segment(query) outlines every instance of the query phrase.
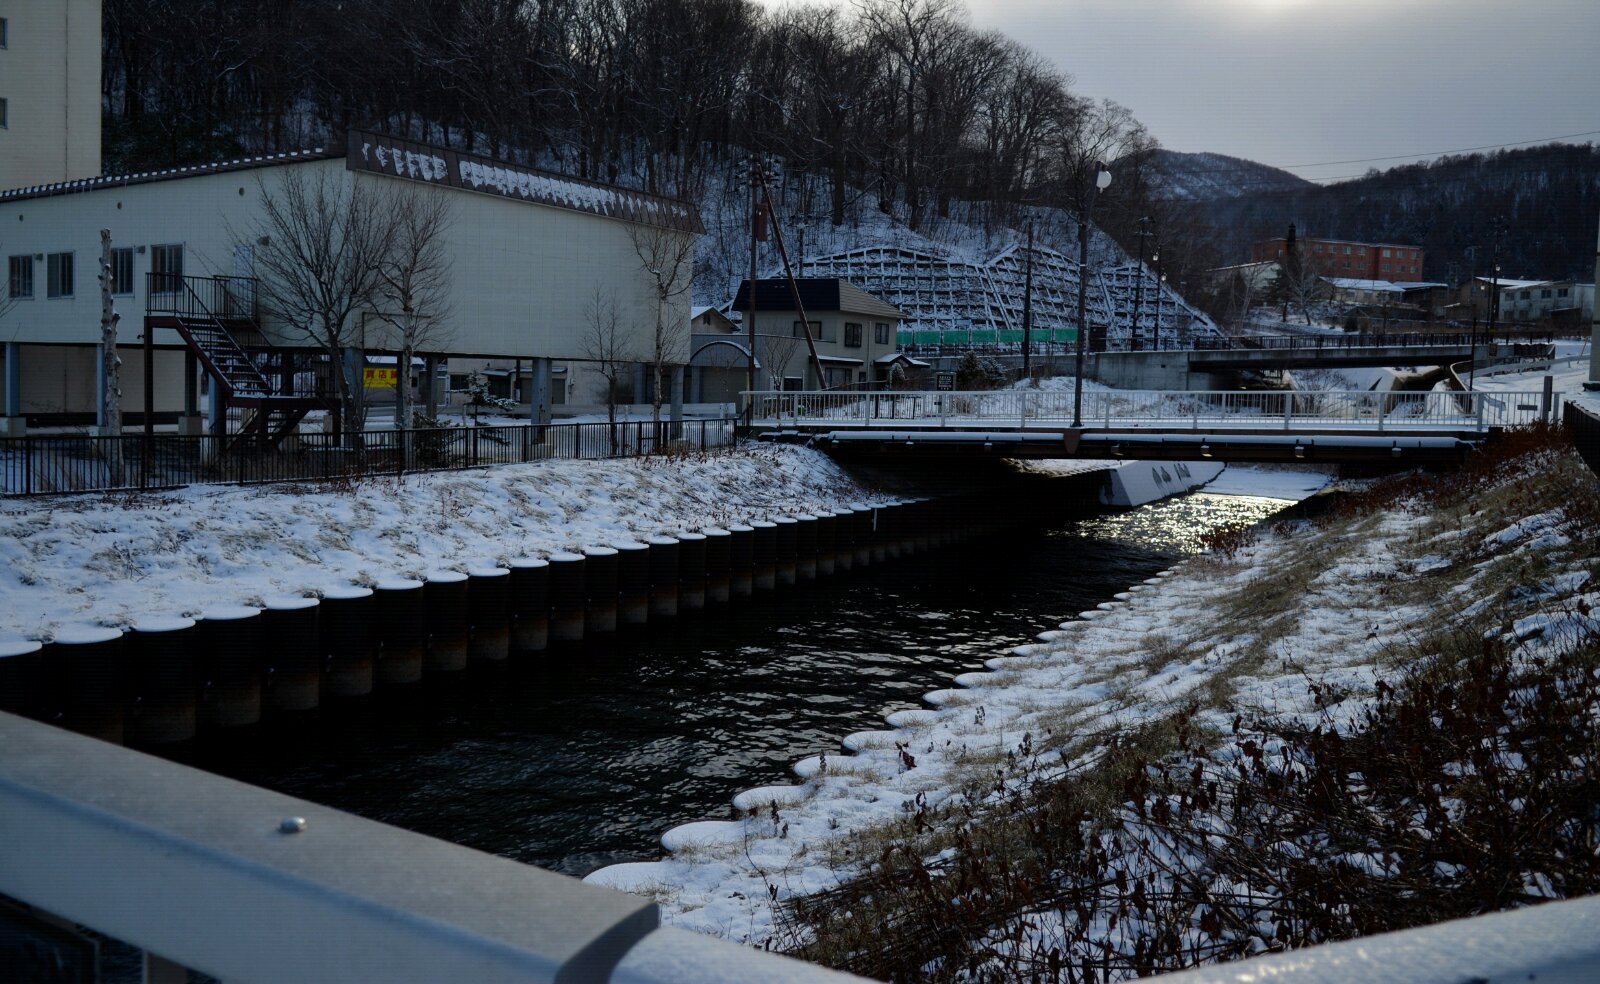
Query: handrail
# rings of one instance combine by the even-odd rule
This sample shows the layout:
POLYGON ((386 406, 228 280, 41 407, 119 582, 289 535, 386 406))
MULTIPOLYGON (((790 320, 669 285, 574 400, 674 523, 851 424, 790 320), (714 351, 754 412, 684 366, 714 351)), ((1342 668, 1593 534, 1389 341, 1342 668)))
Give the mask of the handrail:
POLYGON ((655 903, 266 790, 9 714, 0 717, 0 893, 133 945, 167 961, 229 981, 543 982, 624 980, 644 984, 675 980, 684 965, 724 968, 723 980, 781 980, 832 984, 859 979, 715 938, 662 928, 655 903))

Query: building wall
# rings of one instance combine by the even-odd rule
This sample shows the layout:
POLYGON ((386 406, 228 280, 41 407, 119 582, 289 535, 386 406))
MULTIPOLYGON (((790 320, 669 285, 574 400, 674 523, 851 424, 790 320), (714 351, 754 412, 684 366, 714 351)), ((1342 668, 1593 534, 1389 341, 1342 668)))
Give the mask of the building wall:
MULTIPOLYGON (((1321 239, 1306 237, 1298 240, 1301 256, 1311 264, 1314 271, 1326 276, 1353 279, 1372 279, 1394 281, 1416 281, 1422 278, 1424 251, 1416 246, 1321 239)), ((1252 262, 1283 260, 1288 243, 1284 237, 1255 242, 1252 247, 1252 262)))
POLYGON ((101 0, 0 0, 0 17, 6 20, 6 45, 0 49, 0 98, 6 99, 6 126, 0 129, 0 189, 98 176, 101 162, 101 0))
POLYGON ((1585 321, 1593 318, 1595 285, 1575 283, 1571 281, 1558 281, 1527 287, 1512 288, 1503 287, 1500 292, 1500 318, 1517 321, 1538 321, 1550 318, 1555 310, 1573 308, 1578 309, 1578 318, 1585 321))
MULTIPOLYGON (((249 250, 263 232, 261 198, 278 190, 286 173, 320 171, 339 182, 360 181, 380 191, 405 179, 349 172, 341 158, 122 186, 0 203, 0 255, 35 255, 34 294, 0 317, 0 336, 23 342, 94 343, 99 339, 99 228, 110 228, 115 246, 135 246, 133 291, 116 299, 126 332, 137 332, 144 311, 145 285, 153 244, 182 244, 186 276, 250 273, 249 250), (72 298, 47 298, 47 254, 73 252, 76 284, 72 298)), ((453 221, 446 239, 452 262, 452 286, 445 329, 434 348, 445 353, 482 356, 584 358, 589 311, 597 288, 616 308, 626 344, 648 359, 657 310, 654 291, 630 239, 631 224, 615 219, 466 191, 440 189, 453 205, 453 221)), ((688 300, 686 291, 668 302, 663 316, 670 331, 682 336, 680 360, 687 360, 688 300)), ((387 350, 395 343, 387 328, 369 312, 356 323, 365 324, 364 343, 369 350, 387 350)), ((308 346, 308 338, 269 318, 264 327, 277 344, 308 346)), ((157 344, 179 343, 174 331, 158 331, 157 344)))
MULTIPOLYGON (((821 325, 820 337, 815 340, 818 356, 860 360, 862 365, 849 367, 850 378, 830 381, 827 385, 835 385, 839 382, 870 382, 876 380, 874 359, 897 351, 898 321, 880 316, 840 312, 808 312, 808 319, 821 325), (862 343, 860 347, 845 345, 845 323, 853 323, 862 325, 862 343), (873 326, 880 323, 889 325, 887 344, 876 343, 873 326)), ((805 388, 818 388, 820 384, 810 363, 810 355, 804 337, 796 337, 793 355, 780 367, 775 363, 783 361, 781 357, 767 356, 774 361, 766 367, 775 375, 780 368, 784 377, 803 377, 805 388)), ((758 334, 784 335, 794 332, 800 316, 794 311, 760 311, 756 322, 758 334)), ((824 369, 844 370, 844 366, 824 363, 824 369)))
MULTIPOLYGON (((17 348, 21 373, 20 408, 23 415, 92 414, 97 410, 96 383, 99 364, 98 348, 93 346, 22 345, 17 348)), ((156 349, 153 364, 155 410, 156 414, 169 414, 183 410, 184 351, 174 349, 156 349)), ((122 361, 120 376, 123 414, 142 414, 144 409, 143 347, 131 344, 117 347, 122 361)), ((0 372, 0 405, 4 405, 5 393, 4 374, 0 372)), ((5 361, 0 352, 0 365, 5 361)))

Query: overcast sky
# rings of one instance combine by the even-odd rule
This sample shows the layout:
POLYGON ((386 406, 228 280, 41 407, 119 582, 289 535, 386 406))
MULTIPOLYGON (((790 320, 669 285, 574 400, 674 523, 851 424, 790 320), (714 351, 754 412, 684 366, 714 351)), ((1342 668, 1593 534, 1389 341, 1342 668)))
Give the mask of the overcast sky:
MULTIPOLYGON (((1600 129, 1600 0, 1027 0, 966 0, 974 26, 997 29, 1037 50, 1075 78, 1077 93, 1121 101, 1170 150, 1219 152, 1286 168, 1313 180, 1343 177, 1463 148, 1533 141, 1600 129), (1402 160, 1306 166, 1393 155, 1402 160)), ((1600 132, 1570 138, 1571 142, 1600 141, 1600 132)))

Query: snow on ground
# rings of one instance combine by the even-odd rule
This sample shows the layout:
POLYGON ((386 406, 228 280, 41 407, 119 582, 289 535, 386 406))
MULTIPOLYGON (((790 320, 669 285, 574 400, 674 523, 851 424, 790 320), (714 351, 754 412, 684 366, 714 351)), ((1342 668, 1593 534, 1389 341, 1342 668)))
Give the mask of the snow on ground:
MULTIPOLYGON (((1371 662, 1384 645, 1405 635, 1420 612, 1373 598, 1370 583, 1346 580, 1344 573, 1392 563, 1390 552, 1417 522, 1402 517, 1350 551, 1312 552, 1313 561, 1338 556, 1341 567, 1319 572, 1319 599, 1328 616, 1305 626, 1285 626, 1285 638, 1264 655, 1260 645, 1231 633, 1224 606, 1257 595, 1290 561, 1304 562, 1302 546, 1271 537, 1225 564, 1200 558, 1138 586, 1040 636, 1041 641, 987 661, 990 671, 959 675, 951 686, 925 695, 930 708, 897 711, 886 717, 887 729, 844 736, 844 754, 807 758, 793 766, 801 785, 749 791, 734 799, 743 819, 699 822, 663 833, 663 860, 614 865, 592 873, 586 880, 650 896, 662 904, 666 920, 681 927, 760 944, 776 931, 771 903, 832 887, 849 874, 855 863, 848 855, 850 836, 888 824, 922 804, 946 804, 966 782, 1026 741, 1072 741, 1170 712, 1196 693, 1227 678, 1246 700, 1288 710, 1310 708, 1309 678, 1289 668, 1289 655, 1305 650, 1345 654, 1357 668, 1371 662), (1354 619, 1334 617, 1343 609, 1359 613, 1354 619)), ((1327 483, 1328 475, 1232 465, 1217 481, 1244 493, 1298 499, 1327 483)), ((1344 667, 1326 666, 1327 673, 1346 674, 1344 667)))
POLYGON ((341 490, 324 486, 195 487, 164 494, 0 500, 0 634, 48 640, 64 624, 86 622, 122 626, 143 615, 195 614, 219 605, 249 603, 268 595, 313 595, 338 585, 502 561, 668 532, 847 503, 869 496, 822 453, 790 446, 758 445, 719 455, 603 461, 551 461, 470 471, 366 480, 341 490))

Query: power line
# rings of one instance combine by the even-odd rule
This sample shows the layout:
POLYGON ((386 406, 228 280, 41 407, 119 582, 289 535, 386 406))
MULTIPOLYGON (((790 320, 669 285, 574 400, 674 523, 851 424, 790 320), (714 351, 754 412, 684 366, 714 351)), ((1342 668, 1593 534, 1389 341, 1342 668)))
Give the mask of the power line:
POLYGON ((1315 167, 1377 162, 1411 158, 1434 157, 1457 153, 1463 153, 1540 143, 1591 135, 1600 134, 1600 130, 1594 130, 1525 140, 1449 150, 1431 151, 1371 158, 1287 165, 1272 165, 1284 170, 1315 167))

